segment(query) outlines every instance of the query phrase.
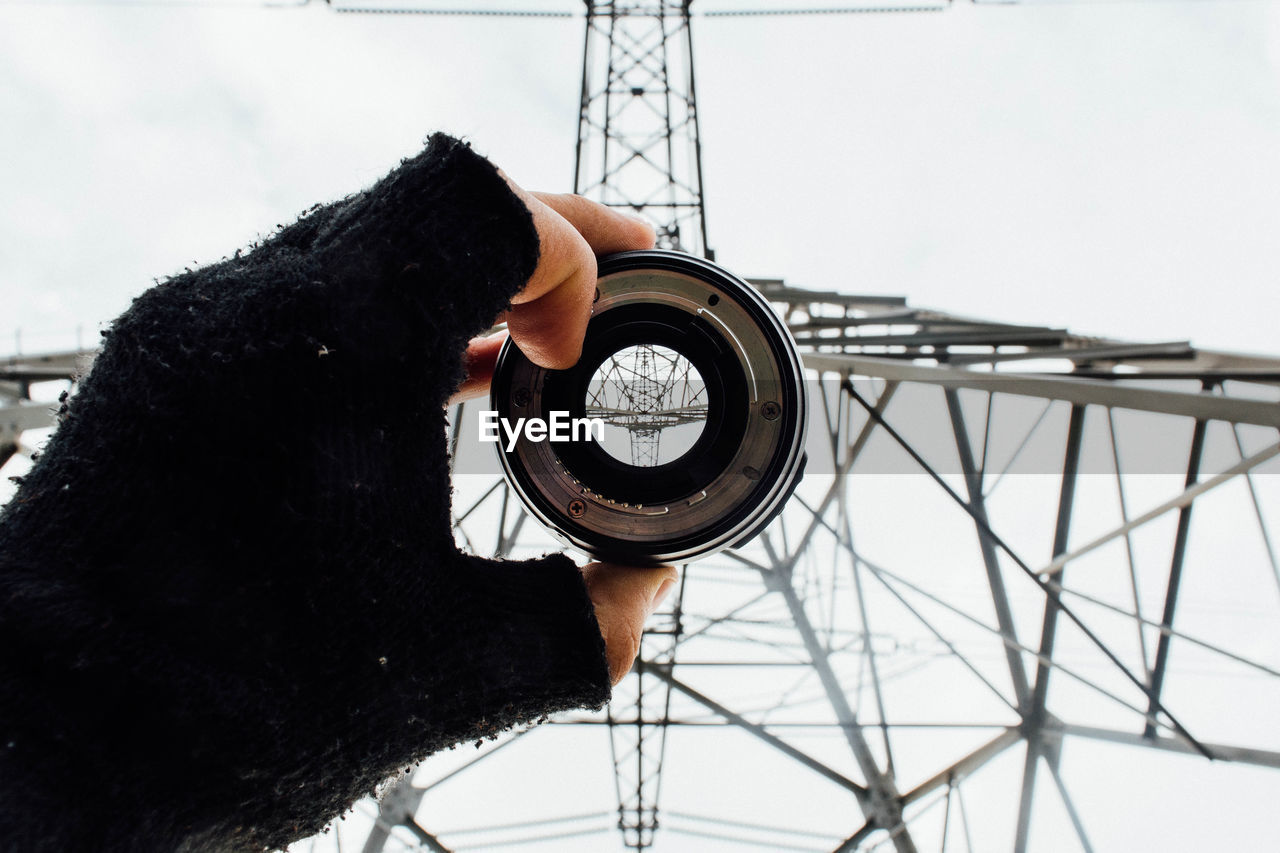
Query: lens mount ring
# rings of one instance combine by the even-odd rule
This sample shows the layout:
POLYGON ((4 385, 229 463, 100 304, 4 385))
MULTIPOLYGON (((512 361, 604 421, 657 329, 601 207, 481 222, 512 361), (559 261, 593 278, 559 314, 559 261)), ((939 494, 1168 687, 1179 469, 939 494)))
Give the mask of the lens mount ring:
POLYGON ((509 339, 500 352, 491 387, 491 404, 500 419, 515 424, 522 418, 551 422, 556 412, 574 419, 599 419, 630 438, 631 454, 619 454, 617 445, 574 430, 575 441, 534 440, 523 431, 509 451, 506 441, 496 443, 505 478, 529 512, 567 544, 602 559, 638 565, 687 562, 748 541, 778 513, 803 474, 807 416, 801 364, 790 334, 766 300, 747 283, 712 263, 677 251, 651 250, 614 254, 599 261, 597 295, 578 364, 558 372, 533 365, 509 339), (665 430, 673 424, 693 436, 673 453, 660 443, 665 430))

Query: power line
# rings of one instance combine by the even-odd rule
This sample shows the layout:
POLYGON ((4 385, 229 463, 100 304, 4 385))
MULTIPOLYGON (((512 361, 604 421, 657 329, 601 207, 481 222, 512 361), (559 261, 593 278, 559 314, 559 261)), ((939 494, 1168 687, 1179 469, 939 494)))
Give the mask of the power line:
MULTIPOLYGON (((297 8, 310 5, 311 0, 299 0, 295 2, 277 2, 258 0, 0 0, 0 7, 13 6, 67 7, 84 6, 135 8, 297 8)), ((581 19, 584 13, 549 9, 493 9, 435 8, 404 6, 338 6, 323 0, 333 11, 346 14, 405 15, 443 17, 519 18, 542 19, 581 19)), ((772 17, 839 16, 873 14, 939 12, 950 8, 952 0, 941 0, 935 5, 885 5, 858 7, 825 7, 794 9, 734 9, 691 12, 695 18, 749 18, 772 17)), ((1222 3, 1229 0, 969 0, 975 6, 1040 6, 1222 3)), ((1239 0, 1239 2, 1271 2, 1275 0, 1239 0)))
POLYGON ((726 17, 753 17, 786 16, 872 14, 902 12, 932 12, 941 11, 949 7, 950 0, 935 5, 925 6, 880 6, 828 8, 739 10, 717 10, 692 13, 696 16, 711 18, 726 17))
POLYGON ((581 13, 551 10, 528 10, 436 9, 412 7, 379 7, 333 6, 334 11, 341 13, 356 14, 426 15, 433 16, 500 17, 545 18, 557 18, 561 19, 582 17, 581 13))
MULTIPOLYGON (((472 9, 438 9, 410 6, 332 6, 335 11, 345 13, 391 14, 411 15, 497 17, 582 18, 582 13, 556 10, 472 9)), ((936 5, 846 7, 793 9, 729 10, 695 11, 691 13, 694 17, 716 18, 729 17, 750 17, 870 14, 893 12, 934 12, 946 9, 950 3, 940 2, 936 5)))
MULTIPOLYGON (((38 6, 47 8, 85 6, 132 8, 137 7, 164 8, 254 8, 270 7, 277 4, 265 3, 260 0, 0 0, 0 7, 11 6, 38 6)), ((281 4, 290 8, 296 4, 281 4)), ((305 5, 305 1, 296 5, 305 5)))

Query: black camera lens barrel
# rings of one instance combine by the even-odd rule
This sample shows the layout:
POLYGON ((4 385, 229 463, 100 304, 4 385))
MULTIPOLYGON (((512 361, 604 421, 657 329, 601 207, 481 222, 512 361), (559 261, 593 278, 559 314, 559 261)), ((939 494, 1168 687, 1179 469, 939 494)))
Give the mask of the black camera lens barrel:
MULTIPOLYGON (((499 441, 498 451, 505 477, 528 511, 566 543, 598 558, 639 565, 686 562, 750 540, 781 510, 803 474, 806 412, 802 367, 789 332, 765 299, 747 283, 711 262, 671 250, 624 252, 601 259, 598 269, 598 292, 579 363, 565 371, 548 370, 531 363, 509 339, 501 350, 493 378, 490 403, 500 418, 512 423, 523 417, 550 420, 552 412, 567 412, 573 419, 591 416, 587 403, 599 367, 630 347, 648 347, 675 354, 698 378, 699 416, 706 416, 696 440, 675 459, 634 464, 621 460, 593 438, 560 442, 531 440, 522 433, 511 450, 499 441)), ((668 413, 640 413, 660 424, 668 413)))

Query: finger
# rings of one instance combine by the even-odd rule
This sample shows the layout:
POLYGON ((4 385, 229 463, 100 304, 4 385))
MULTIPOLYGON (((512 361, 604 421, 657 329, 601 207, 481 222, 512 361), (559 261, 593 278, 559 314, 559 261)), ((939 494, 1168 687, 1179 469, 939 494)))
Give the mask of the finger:
POLYGON ((573 231, 573 237, 581 248, 573 250, 575 256, 567 261, 564 256, 545 255, 525 292, 518 296, 506 317, 508 329, 514 341, 531 361, 545 368, 563 370, 576 364, 580 356, 596 288, 596 261, 585 241, 573 231), (542 295, 529 301, 524 299, 531 290, 543 290, 542 295), (548 286, 548 279, 555 283, 548 286))
POLYGON ((678 571, 673 567, 668 566, 663 568, 667 571, 662 578, 651 599, 648 615, 653 615, 662 604, 676 584, 678 580, 678 571))
POLYGON ((594 278, 595 251, 573 223, 541 199, 542 194, 526 193, 522 196, 530 211, 540 240, 540 253, 537 267, 523 289, 513 299, 513 304, 521 304, 533 301, 556 289, 585 267, 589 267, 594 278))
POLYGON ((654 613, 678 578, 678 572, 673 566, 645 567, 626 566, 607 562, 594 562, 582 568, 593 601, 604 600, 612 606, 620 607, 642 619, 654 613))
POLYGON ((525 202, 531 213, 540 241, 540 254, 537 266, 522 291, 513 298, 513 307, 506 317, 511 337, 527 357, 536 364, 551 369, 567 369, 577 362, 595 294, 596 260, 591 247, 571 223, 532 194, 525 193, 512 183, 513 188, 525 202))
POLYGON ((522 290, 512 299, 515 305, 533 301, 554 289, 573 276, 576 270, 590 263, 594 265, 594 252, 577 228, 554 208, 543 201, 543 197, 552 194, 532 193, 524 189, 499 169, 500 174, 515 194, 523 201, 530 213, 540 242, 539 260, 533 274, 522 290))
POLYGON ((535 192, 532 195, 567 220, 586 241, 596 256, 624 251, 654 248, 656 237, 653 227, 638 217, 573 194, 558 194, 535 192))
POLYGON ((449 399, 447 405, 452 405, 487 394, 489 390, 497 359, 502 346, 508 336, 506 332, 501 331, 491 335, 474 338, 469 343, 464 356, 467 374, 463 382, 449 399))
POLYGON ((653 247, 655 240, 654 230, 646 222, 573 194, 529 193, 526 199, 540 233, 542 253, 537 271, 515 300, 507 324, 517 345, 534 363, 553 369, 566 369, 577 362, 596 291, 596 255, 653 247))
POLYGON ((567 369, 577 362, 596 290, 596 255, 631 249, 649 248, 655 244, 652 227, 640 220, 575 195, 527 192, 504 174, 509 186, 524 201, 531 214, 540 240, 539 264, 524 288, 515 296, 507 320, 512 339, 532 362, 551 369, 567 369))
POLYGON ((583 568, 583 574, 605 645, 611 683, 615 686, 630 670, 639 652, 645 619, 655 611, 675 584, 677 573, 673 567, 638 568, 606 563, 592 563, 583 568))
POLYGON ((646 618, 656 612, 673 589, 679 577, 677 569, 672 566, 662 566, 655 568, 645 568, 639 571, 643 572, 643 583, 645 591, 648 596, 648 606, 645 614, 646 618))

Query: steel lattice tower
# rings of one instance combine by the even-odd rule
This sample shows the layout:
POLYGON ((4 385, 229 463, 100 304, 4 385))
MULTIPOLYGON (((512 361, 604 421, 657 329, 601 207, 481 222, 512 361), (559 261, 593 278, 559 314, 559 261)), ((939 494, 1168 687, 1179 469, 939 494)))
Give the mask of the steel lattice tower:
MULTIPOLYGON (((1236 771, 1240 786, 1263 784, 1250 768, 1280 769, 1280 739, 1271 720, 1280 702, 1280 575, 1275 526, 1280 501, 1280 359, 1206 351, 1182 341, 1143 343, 1077 335, 1060 328, 991 321, 914 307, 901 297, 852 293, 842 281, 814 291, 764 279, 754 283, 788 322, 813 382, 809 475, 782 516, 750 545, 683 568, 681 585, 646 631, 640 659, 606 712, 571 714, 466 751, 437 755, 327 836, 297 845, 296 850, 602 850, 1093 850, 1094 783, 1154 755, 1179 760, 1185 773, 1236 771), (477 828, 458 824, 452 812, 478 800, 501 804, 511 813, 477 828)), ((588 3, 575 187, 600 201, 644 212, 659 223, 666 243, 702 254, 706 243, 687 2, 588 3)), ((457 538, 477 554, 529 556, 557 546, 523 514, 500 478, 473 474, 475 413, 461 406, 452 413, 457 538)), ((50 424, 48 405, 31 401, 33 384, 68 381, 91 352, 9 357, 0 371, 0 461, 31 448, 21 433, 50 424)), ((1128 818, 1147 821, 1151 806, 1136 791, 1128 818)))
POLYGON ((660 246, 710 257, 703 203, 701 156, 692 55, 691 0, 622 0, 607 2, 586 1, 586 26, 574 191, 608 205, 627 208, 649 217, 657 226, 660 246))
MULTIPOLYGON (((1200 352, 1184 343, 1150 345, 1084 338, 1057 329, 988 322, 910 308, 903 298, 799 290, 778 281, 755 282, 786 318, 816 376, 831 475, 816 492, 799 495, 786 514, 745 551, 686 568, 678 592, 645 632, 640 659, 602 719, 577 717, 563 722, 608 728, 614 779, 614 813, 528 821, 526 829, 550 825, 565 839, 592 832, 573 829, 585 818, 610 822, 625 849, 654 849, 663 825, 686 837, 712 838, 719 827, 737 831, 733 844, 780 849, 915 851, 924 812, 943 804, 942 846, 971 836, 961 785, 1016 744, 1026 744, 1011 838, 1016 853, 1028 850, 1037 778, 1048 772, 1081 850, 1093 849, 1060 768, 1066 734, 1278 766, 1280 750, 1204 745, 1168 714, 1161 700, 1188 532, 1208 423, 1228 426, 1237 458, 1210 482, 1244 477, 1271 577, 1280 591, 1280 573, 1252 472, 1280 451, 1264 434, 1280 427, 1280 361, 1200 352), (670 732, 705 724, 699 712, 747 734, 756 745, 799 763, 849 795, 862 826, 826 844, 792 820, 777 825, 711 814, 727 796, 712 792, 700 804, 709 814, 663 804, 663 781, 672 771, 670 732), (869 450, 898 455, 922 488, 941 489, 977 535, 963 562, 990 598, 982 619, 929 591, 920 577, 895 573, 858 546, 855 468, 869 450), (895 756, 914 750, 893 718, 893 680, 908 675, 900 660, 931 644, 1002 706, 1006 722, 990 736, 904 783, 895 756), (1051 429, 1061 444, 1043 499, 1051 507, 1051 562, 1038 574, 999 533, 994 493, 1030 442, 1051 429), (1159 414, 1164 423, 1137 427, 1162 433, 1178 421, 1193 423, 1185 458, 1185 492, 1140 515, 1129 509, 1118 423, 1134 410, 1159 414), (1109 683, 1091 684, 1140 719, 1137 728, 1070 724, 1049 711, 1051 675, 1092 683, 1059 661, 1059 623, 1072 622, 1073 639, 1121 670, 1141 692, 1130 700, 1109 683), (1119 500, 1120 526, 1072 551, 1070 534, 1087 435, 1094 454, 1107 447, 1119 500), (1082 590, 1069 608, 1062 576, 1069 562, 1123 540, 1133 611, 1082 590), (1140 526, 1173 511, 1177 516, 1158 620, 1144 610, 1133 538, 1140 526), (1123 660, 1075 613, 1082 601, 1126 615, 1136 628, 1138 660, 1123 660), (804 673, 761 704, 704 673, 767 672, 794 665, 804 673), (782 715, 815 702, 840 748, 811 752, 796 745, 782 715), (924 447, 888 416, 894 398, 951 443, 924 447), (719 584, 751 583, 759 592, 726 603, 698 594, 719 584), (967 642, 981 642, 1007 668, 1003 674, 962 651, 967 642), (726 628, 748 647, 725 654, 726 628), (890 628, 891 611, 917 631, 890 628), (1057 375, 1018 374, 1022 363, 1057 375), (1027 399, 1043 405, 1028 419, 1027 399)), ((689 1, 683 0, 588 2, 574 190, 603 203, 645 213, 659 225, 660 244, 708 255, 689 1)), ((462 541, 480 544, 468 530, 497 500, 496 553, 520 552, 522 535, 537 537, 500 483, 456 510, 462 541)), ((380 840, 399 822, 431 849, 446 849, 404 810, 404 792, 431 789, 401 784, 383 802, 380 840)), ((940 717, 965 725, 944 703, 940 717)))
MULTIPOLYGON (((662 461, 660 438, 663 431, 690 425, 699 433, 707 416, 705 388, 692 365, 676 353, 663 347, 642 344, 614 353, 598 370, 588 389, 585 414, 602 420, 609 426, 620 428, 627 434, 628 454, 630 462, 635 467, 653 467, 662 461)), ((687 441, 675 441, 675 448, 665 457, 668 462, 689 447, 697 436, 690 436, 687 441)), ((612 442, 605 440, 606 450, 612 442)))
MULTIPOLYGON (((648 216, 657 226, 659 246, 712 257, 707 244, 689 0, 621 0, 599 3, 587 0, 581 100, 576 155, 575 192, 605 204, 628 208, 648 216)), ((670 684, 641 670, 626 684, 627 699, 609 704, 608 720, 618 805, 618 826, 628 849, 649 850, 658 824, 658 808, 670 705, 670 684)), ((674 610, 644 633, 642 658, 670 665, 683 627, 680 612, 681 587, 674 610)), ((656 457, 659 434, 633 434, 633 454, 656 457)))
MULTIPOLYGON (((620 0, 610 4, 586 0, 586 33, 582 56, 582 90, 573 190, 603 204, 625 207, 650 217, 657 226, 659 246, 707 255, 707 221, 701 188, 701 161, 688 0, 620 0)), ((609 705, 608 720, 618 804, 618 826, 628 849, 648 850, 658 825, 658 799, 667 744, 667 713, 671 704, 671 686, 641 670, 627 683, 628 699, 609 705), (617 708, 632 707, 631 722, 623 722, 617 708)), ((676 608, 644 632, 644 658, 670 663, 682 630, 680 592, 676 594, 676 608)), ((657 457, 658 434, 637 433, 632 440, 632 452, 657 457)))
MULTIPOLYGON (((572 717, 565 724, 608 727, 615 803, 614 813, 528 821, 523 828, 554 827, 564 839, 593 832, 574 829, 584 819, 611 823, 624 849, 660 849, 661 826, 685 837, 714 838, 719 827, 736 831, 732 848, 915 851, 926 813, 942 804, 942 841, 971 838, 962 785, 1017 744, 1025 744, 1010 840, 1016 853, 1029 849, 1037 778, 1048 772, 1080 849, 1093 849, 1060 767, 1065 735, 1279 766, 1280 750, 1201 743, 1168 714, 1162 699, 1192 504, 1204 492, 1198 478, 1208 423, 1228 427, 1238 458, 1209 482, 1244 477, 1276 590, 1280 575, 1252 471, 1280 452, 1264 435, 1280 426, 1280 361, 1201 352, 1183 343, 1151 345, 1083 338, 1058 329, 989 322, 911 308, 902 298, 800 290, 778 281, 757 281, 795 334, 817 383, 831 475, 816 492, 799 495, 786 514, 746 550, 686 568, 678 592, 645 632, 640 659, 602 718, 572 717), (690 758, 688 744, 673 757, 670 732, 706 724, 707 715, 746 734, 759 747, 797 762, 849 796, 862 826, 824 843, 804 825, 711 815, 727 796, 712 790, 699 804, 708 814, 663 804, 663 782, 676 758, 690 758), (860 548, 855 467, 873 453, 900 457, 906 479, 943 492, 977 535, 958 558, 990 597, 982 618, 933 593, 912 573, 896 573, 860 548), (905 738, 913 723, 893 721, 893 681, 911 674, 901 658, 948 657, 1004 711, 994 734, 904 783, 896 756, 920 749, 905 738), (1027 447, 1047 431, 1062 442, 1040 499, 1052 507, 1050 561, 1039 573, 1000 535, 994 495, 1027 447), (1184 460, 1186 490, 1140 515, 1130 511, 1118 424, 1134 411, 1158 414, 1164 422, 1136 428, 1164 432, 1179 420, 1193 424, 1184 460), (1072 551, 1071 530, 1086 438, 1113 463, 1121 524, 1072 551), (1136 728, 1072 724, 1049 711, 1050 679, 1055 672, 1109 696, 1141 722, 1136 728), (1132 610, 1061 583, 1067 563, 1124 541, 1132 610), (1133 538, 1143 523, 1177 512, 1158 621, 1145 611, 1133 538), (1139 688, 1138 698, 1125 698, 1104 678, 1095 683, 1061 662, 1056 638, 1062 621, 1071 623, 1074 654, 1083 645, 1139 688), (1126 615, 1136 629, 1138 659, 1122 660, 1076 613, 1081 601, 1126 615), (707 672, 765 672, 793 665, 803 673, 763 702, 714 680, 707 672), (795 744, 787 710, 816 704, 839 746, 813 753, 795 744), (906 422, 889 417, 894 399, 951 444, 915 441, 906 422), (705 588, 751 582, 760 584, 757 593, 728 601, 708 601, 705 588), (972 641, 1005 666, 1003 674, 962 651, 972 641), (748 647, 725 654, 726 628, 748 647), (914 625, 914 631, 891 627, 890 613, 914 625), (1039 401, 1032 419, 1023 403, 1039 401)), ((659 225, 660 244, 707 255, 689 2, 588 3, 574 190, 600 202, 644 212, 659 225)), ((468 530, 497 502, 496 553, 520 553, 523 539, 537 536, 500 483, 457 509, 459 536, 474 547, 482 541, 468 530)), ((417 823, 403 799, 433 788, 414 784, 393 787, 380 812, 383 824, 370 840, 389 838, 398 823, 430 849, 449 849, 417 823)), ((943 702, 940 717, 965 725, 943 702)))

